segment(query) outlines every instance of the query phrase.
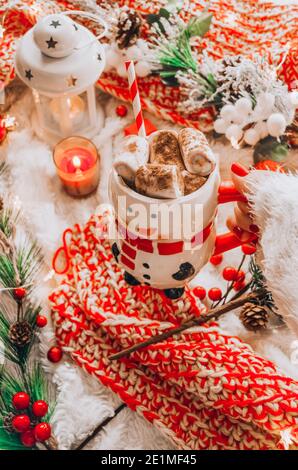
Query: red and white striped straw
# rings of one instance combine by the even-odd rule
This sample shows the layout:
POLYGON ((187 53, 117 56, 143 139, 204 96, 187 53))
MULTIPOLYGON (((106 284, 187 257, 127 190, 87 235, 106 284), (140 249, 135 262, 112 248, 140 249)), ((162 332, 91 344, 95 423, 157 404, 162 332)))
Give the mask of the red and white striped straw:
POLYGON ((128 75, 128 80, 130 93, 133 109, 135 119, 139 136, 146 137, 146 133, 143 115, 142 113, 140 97, 136 78, 135 69, 133 61, 126 61, 125 64, 128 75))

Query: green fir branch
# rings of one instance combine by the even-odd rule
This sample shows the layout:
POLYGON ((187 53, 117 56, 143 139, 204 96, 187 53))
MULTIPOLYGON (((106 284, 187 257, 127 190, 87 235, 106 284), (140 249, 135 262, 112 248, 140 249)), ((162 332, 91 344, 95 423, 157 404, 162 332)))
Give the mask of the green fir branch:
POLYGON ((17 223, 19 219, 20 213, 10 208, 6 209, 4 209, 0 211, 0 229, 3 233, 5 237, 9 239, 12 235, 14 230, 14 227, 17 223))
POLYGON ((3 426, 3 421, 0 417, 0 450, 16 451, 19 450, 33 450, 36 448, 31 448, 23 446, 21 442, 18 434, 14 433, 10 433, 5 430, 3 426))
POLYGON ((47 384, 46 377, 40 364, 34 364, 26 369, 26 375, 24 378, 23 374, 14 370, 13 374, 6 371, 2 372, 1 383, 1 391, 0 396, 1 404, 0 415, 2 418, 9 413, 16 412, 12 404, 12 398, 17 392, 24 391, 30 396, 31 404, 38 400, 43 400, 47 402, 49 407, 48 413, 43 419, 49 421, 53 413, 56 404, 52 394, 47 384))
POLYGON ((261 269, 256 262, 255 256, 251 256, 249 267, 249 271, 251 275, 250 288, 252 292, 258 290, 262 292, 262 296, 259 297, 258 301, 258 305, 267 306, 273 313, 277 313, 277 309, 273 299, 272 294, 268 288, 265 277, 261 269))
POLYGON ((0 281, 3 286, 8 289, 11 296, 14 295, 13 290, 20 285, 25 286, 28 294, 32 290, 33 284, 40 271, 43 258, 40 250, 35 242, 31 242, 27 239, 24 244, 15 250, 15 261, 13 257, 13 253, 5 254, 0 255, 0 281))
MULTIPOLYGON (((36 242, 30 242, 27 239, 24 245, 16 249, 16 259, 17 267, 22 285, 32 284, 36 279, 40 271, 42 266, 43 258, 41 251, 36 242)), ((27 287, 27 292, 30 291, 27 287)))
MULTIPOLYGON (((159 64, 163 67, 155 72, 169 85, 176 86, 178 85, 178 81, 176 77, 177 72, 184 72, 191 71, 196 73, 198 68, 197 62, 192 52, 190 41, 191 37, 203 37, 209 29, 212 21, 212 14, 208 13, 204 13, 198 17, 192 18, 184 28, 180 28, 181 30, 174 41, 170 42, 167 38, 164 29, 160 27, 160 31, 164 36, 164 40, 160 47, 157 59, 159 64)), ((170 18, 168 18, 164 15, 157 15, 156 19, 151 18, 151 24, 157 22, 160 26, 160 17, 166 18, 170 23, 170 18)), ((211 85, 208 77, 203 76, 202 80, 206 80, 206 84, 211 85)), ((212 83, 212 90, 214 87, 212 83)))

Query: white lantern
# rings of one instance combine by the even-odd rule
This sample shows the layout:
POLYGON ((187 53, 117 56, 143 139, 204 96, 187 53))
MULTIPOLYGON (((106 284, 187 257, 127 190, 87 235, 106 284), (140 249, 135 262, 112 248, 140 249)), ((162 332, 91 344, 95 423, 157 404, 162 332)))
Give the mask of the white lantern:
MULTIPOLYGON (((94 85, 104 69, 105 63, 104 49, 92 32, 67 16, 69 12, 49 15, 43 18, 20 39, 16 54, 16 71, 18 75, 32 90, 36 110, 33 114, 33 126, 38 136, 52 144, 56 143, 63 138, 73 135, 78 135, 90 138, 97 134, 103 123, 103 112, 96 107, 95 89, 94 85)), ((97 21, 103 22, 100 18, 94 17, 84 12, 71 12, 91 17, 97 21)))

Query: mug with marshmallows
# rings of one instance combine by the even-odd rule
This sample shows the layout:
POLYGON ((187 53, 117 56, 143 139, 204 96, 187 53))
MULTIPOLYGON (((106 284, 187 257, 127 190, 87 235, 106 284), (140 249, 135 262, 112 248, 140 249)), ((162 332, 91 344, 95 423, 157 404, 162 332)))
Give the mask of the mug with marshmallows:
POLYGON ((126 139, 114 162, 109 181, 109 196, 114 209, 114 235, 111 242, 113 253, 117 261, 125 270, 124 279, 131 285, 145 284, 164 291, 169 298, 179 298, 183 293, 185 284, 193 278, 214 254, 218 254, 241 245, 241 241, 231 232, 216 236, 216 217, 218 205, 225 202, 238 201, 246 201, 245 197, 237 191, 231 182, 220 182, 219 164, 204 135, 195 129, 183 128, 178 135, 175 131, 165 130, 155 132, 148 137, 130 136, 126 139))

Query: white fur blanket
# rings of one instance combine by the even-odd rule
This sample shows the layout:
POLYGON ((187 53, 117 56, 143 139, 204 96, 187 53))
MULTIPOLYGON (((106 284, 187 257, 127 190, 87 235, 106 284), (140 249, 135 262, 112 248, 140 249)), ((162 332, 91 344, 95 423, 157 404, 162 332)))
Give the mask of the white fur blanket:
MULTIPOLYGON (((102 98, 106 116, 104 128, 95 140, 101 155, 101 183, 97 193, 88 199, 73 200, 63 192, 56 177, 50 149, 32 135, 29 123, 31 100, 28 93, 10 112, 19 119, 19 131, 11 134, 9 144, 2 148, 2 156, 11 165, 10 177, 3 189, 5 195, 10 194, 21 206, 28 227, 36 237, 43 251, 48 272, 54 251, 59 246, 62 232, 68 226, 86 221, 99 203, 107 200, 107 176, 111 163, 114 149, 123 137, 122 130, 133 119, 130 113, 122 120, 115 115, 116 100, 102 98)), ((298 195, 298 177, 268 174, 263 182, 255 182, 255 210, 258 224, 262 229, 262 261, 269 286, 274 292, 276 302, 289 324, 297 329, 298 322, 297 293, 296 288, 298 276, 298 211, 297 207, 298 195)), ((120 400, 70 362, 66 357, 57 365, 53 366, 43 359, 49 375, 58 388, 57 407, 52 421, 60 449, 68 449, 84 437, 107 416, 111 416, 120 400)), ((154 427, 126 408, 89 444, 88 449, 170 449, 174 447, 154 427)), ((284 373, 298 379, 297 366, 291 362, 292 346, 296 336, 285 328, 254 334, 245 330, 238 318, 237 312, 231 312, 221 319, 221 326, 231 333, 238 335, 245 341, 250 343, 258 352, 274 361, 284 373)), ((225 288, 225 283, 220 275, 223 265, 237 265, 239 258, 239 250, 224 255, 224 263, 217 268, 208 263, 194 282, 202 284, 207 288, 214 286, 225 288)), ((234 151, 219 142, 214 145, 215 151, 220 155, 221 165, 226 174, 230 160, 247 160, 250 155, 250 150, 234 151)), ((41 285, 37 292, 38 300, 42 302, 45 314, 48 310, 47 295, 59 280, 53 279, 41 285)), ((50 324, 42 334, 41 350, 43 358, 49 346, 54 340, 50 324)), ((219 229, 225 231, 224 222, 228 212, 232 210, 232 205, 221 208, 219 229)), ((173 127, 168 124, 153 121, 161 127, 173 127)))

